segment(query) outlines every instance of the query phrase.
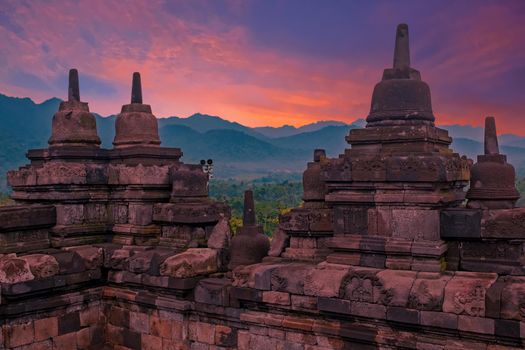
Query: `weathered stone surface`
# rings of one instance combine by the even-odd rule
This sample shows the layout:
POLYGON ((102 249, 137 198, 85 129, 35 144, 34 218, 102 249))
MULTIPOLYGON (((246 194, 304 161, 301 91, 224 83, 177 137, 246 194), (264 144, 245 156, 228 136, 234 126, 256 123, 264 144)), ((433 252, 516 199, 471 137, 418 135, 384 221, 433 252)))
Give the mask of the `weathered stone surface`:
POLYGON ((84 264, 86 269, 93 269, 101 267, 103 264, 104 257, 103 256, 103 249, 99 247, 89 246, 80 246, 78 247, 71 247, 65 248, 65 250, 74 252, 80 256, 84 260, 84 264))
POLYGON ((508 280, 497 299, 500 303, 500 317, 506 319, 525 320, 525 277, 513 277, 508 280))
POLYGON ((42 227, 50 227, 54 225, 56 221, 55 206, 39 205, 17 205, 15 206, 6 206, 0 207, 0 231, 8 231, 42 227))
POLYGON ((0 283, 18 283, 26 281, 32 280, 36 277, 32 273, 29 265, 27 261, 23 259, 14 257, 4 257, 0 259, 0 283))
POLYGON ((407 307, 420 310, 434 310, 436 311, 441 310, 445 286, 452 277, 452 273, 443 274, 439 273, 419 272, 416 279, 413 284, 409 295, 407 307))
POLYGON ((207 245, 209 248, 220 249, 226 249, 229 245, 231 234, 229 224, 225 218, 221 218, 218 222, 213 228, 211 233, 207 241, 207 245))
POLYGON ((461 272, 456 272, 454 276, 447 284, 445 290, 443 306, 443 311, 460 315, 466 315, 476 317, 485 317, 485 297, 487 289, 496 281, 497 275, 488 273, 474 273, 470 274, 461 272))
POLYGON ((53 256, 44 254, 32 254, 19 257, 27 262, 34 277, 38 279, 41 278, 46 278, 55 275, 59 272, 59 265, 57 261, 53 256))
POLYGON ((416 278, 417 273, 414 271, 383 270, 376 274, 378 281, 389 295, 388 301, 385 299, 385 305, 406 307, 408 302, 410 291, 416 278))
POLYGON ((137 252, 127 259, 124 268, 131 272, 136 273, 147 273, 150 275, 158 275, 160 266, 168 257, 173 255, 174 252, 167 250, 155 249, 153 250, 149 250, 137 252))
POLYGON ((167 258, 160 266, 160 274, 164 276, 169 276, 177 278, 186 278, 209 274, 217 271, 217 251, 209 248, 191 248, 186 251, 167 258))
POLYGON ((308 295, 326 297, 339 297, 342 282, 344 278, 350 270, 349 266, 326 263, 324 262, 317 265, 315 269, 310 270, 304 278, 304 293, 308 295))
POLYGON ((270 246, 270 250, 268 252, 268 256, 276 257, 280 256, 283 251, 289 246, 290 237, 286 233, 286 232, 279 228, 277 228, 274 232, 272 238, 270 246))

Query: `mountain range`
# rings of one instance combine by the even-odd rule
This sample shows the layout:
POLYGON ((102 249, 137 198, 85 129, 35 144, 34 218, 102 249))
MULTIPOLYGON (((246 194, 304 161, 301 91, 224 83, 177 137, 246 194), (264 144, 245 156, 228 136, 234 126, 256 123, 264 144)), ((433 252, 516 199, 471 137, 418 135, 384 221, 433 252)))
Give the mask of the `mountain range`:
MULTIPOLYGON (((238 177, 242 178, 253 178, 275 173, 293 174, 302 172, 306 166, 306 162, 312 159, 314 149, 321 148, 326 150, 327 155, 334 157, 343 152, 347 145, 344 138, 352 128, 363 128, 366 122, 361 118, 350 124, 337 121, 323 121, 298 127, 287 125, 280 127, 258 127, 252 128, 214 116, 197 113, 186 118, 176 117, 159 118, 159 132, 163 146, 180 147, 184 153, 183 162, 197 162, 201 159, 214 159, 214 173, 218 178, 238 177)), ((16 168, 26 163, 25 154, 28 149, 46 147, 51 131, 51 117, 57 110, 61 100, 53 98, 38 104, 27 98, 17 98, 0 94, 0 122, 2 126, 0 130, 0 191, 7 190, 5 175, 7 170, 16 168)), ((463 125, 441 125, 440 127, 447 129, 454 140, 452 146, 455 151, 473 159, 483 151, 483 128, 463 125)), ((502 152, 508 155, 509 161, 514 164, 521 176, 525 175, 525 137, 508 134, 499 137, 502 152)), ((97 119, 97 129, 102 142, 102 147, 111 148, 113 139, 115 116, 103 117, 95 114, 97 119)))

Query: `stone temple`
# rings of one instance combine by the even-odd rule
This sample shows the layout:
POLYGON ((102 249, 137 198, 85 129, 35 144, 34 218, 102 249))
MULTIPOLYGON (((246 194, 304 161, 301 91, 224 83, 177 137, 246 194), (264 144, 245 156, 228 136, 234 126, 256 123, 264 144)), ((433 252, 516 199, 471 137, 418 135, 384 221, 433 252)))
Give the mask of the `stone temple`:
POLYGON ((397 27, 393 66, 384 70, 382 80, 375 86, 366 128, 351 130, 346 139, 349 145, 338 158, 327 158, 323 150, 316 150, 303 175, 304 204, 283 216, 270 244, 255 220, 252 192, 246 191, 244 224, 234 236, 230 231, 228 206, 208 198, 208 175, 199 164, 183 164, 181 149, 161 147, 156 119, 150 106, 143 103, 140 75, 133 73, 131 100, 116 118, 116 133, 112 149, 101 149, 95 119, 85 102, 81 102, 78 71, 70 70, 68 98, 53 117, 49 148, 28 151, 29 164, 7 174, 16 205, 0 208, 0 349, 59 349, 252 350, 449 349, 508 349, 525 347, 525 208, 516 208, 515 172, 498 147, 495 118, 485 119, 485 152, 474 162, 453 152, 448 132, 435 126, 429 87, 410 63, 408 27, 403 24, 397 27))

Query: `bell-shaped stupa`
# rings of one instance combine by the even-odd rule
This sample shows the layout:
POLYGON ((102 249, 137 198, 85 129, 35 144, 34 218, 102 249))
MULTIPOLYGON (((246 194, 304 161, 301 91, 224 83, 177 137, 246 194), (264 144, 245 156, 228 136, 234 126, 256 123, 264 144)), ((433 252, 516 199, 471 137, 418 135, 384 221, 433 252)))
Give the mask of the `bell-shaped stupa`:
POLYGON ((94 115, 89 112, 88 104, 80 101, 79 81, 78 72, 75 68, 69 71, 69 83, 68 100, 60 103, 59 111, 54 114, 52 122, 52 134, 48 142, 51 147, 75 146, 88 147, 98 147, 101 142, 97 134, 96 119, 94 115))
POLYGON ((388 68, 384 70, 382 80, 375 86, 372 98, 370 114, 367 118, 368 126, 399 125, 427 123, 433 125, 435 118, 432 111, 430 89, 427 83, 422 82, 420 72, 410 67, 410 58, 408 26, 405 24, 399 24, 397 28, 394 55, 393 68, 388 68))
POLYGON ((261 226, 257 224, 256 220, 254 200, 252 191, 245 191, 244 198, 243 225, 236 234, 231 243, 231 258, 229 268, 232 269, 238 266, 260 263, 265 256, 267 256, 270 246, 269 238, 264 234, 261 226))
POLYGON ((113 143, 116 148, 123 148, 135 146, 151 146, 158 147, 161 142, 159 137, 157 119, 152 113, 150 105, 143 104, 140 72, 133 73, 131 104, 123 105, 121 112, 117 117, 115 126, 116 132, 113 143))
POLYGON ((466 196, 469 201, 467 205, 471 208, 496 209, 513 208, 516 201, 520 196, 515 186, 515 170, 513 166, 507 163, 506 155, 500 154, 496 130, 495 117, 486 117, 485 122, 484 151, 484 155, 478 155, 477 162, 472 166, 471 171, 470 188, 466 196))

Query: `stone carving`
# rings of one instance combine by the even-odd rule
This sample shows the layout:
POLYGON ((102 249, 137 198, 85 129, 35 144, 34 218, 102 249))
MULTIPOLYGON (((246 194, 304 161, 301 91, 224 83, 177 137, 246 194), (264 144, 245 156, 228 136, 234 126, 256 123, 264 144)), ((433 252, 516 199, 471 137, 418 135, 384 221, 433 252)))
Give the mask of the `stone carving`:
POLYGON ((454 294, 454 299, 455 313, 460 314, 466 314, 470 316, 477 316, 479 317, 484 316, 485 306, 485 290, 483 286, 479 285, 475 285, 473 289, 466 291, 459 291, 454 294))
POLYGON ((34 279, 35 277, 31 271, 29 265, 27 261, 13 256, 9 256, 0 258, 0 283, 16 283, 28 281, 34 279))
POLYGON ((43 164, 42 167, 36 169, 37 177, 37 185, 49 185, 72 184, 86 184, 86 179, 87 173, 85 164, 61 162, 57 161, 58 162, 51 162, 43 164))
POLYGON ((117 165, 110 165, 108 171, 109 183, 117 185, 169 185, 169 166, 163 166, 151 165, 145 166, 141 164, 134 166, 119 164, 117 165))
POLYGON ((21 256, 20 258, 24 260, 29 264, 30 270, 34 277, 38 279, 45 278, 55 275, 59 272, 59 265, 57 261, 53 256, 42 254, 32 254, 30 255, 21 256))
POLYGON ((169 276, 177 278, 186 278, 213 273, 218 270, 217 257, 218 259, 217 250, 206 248, 190 248, 184 252, 167 258, 160 266, 160 274, 164 276, 169 276))
POLYGON ((366 271, 350 271, 343 279, 339 295, 343 298, 348 300, 360 302, 377 303, 388 305, 391 301, 393 297, 393 294, 391 290, 385 290, 380 280, 373 272, 364 270, 366 271))

